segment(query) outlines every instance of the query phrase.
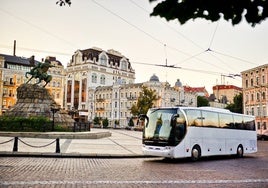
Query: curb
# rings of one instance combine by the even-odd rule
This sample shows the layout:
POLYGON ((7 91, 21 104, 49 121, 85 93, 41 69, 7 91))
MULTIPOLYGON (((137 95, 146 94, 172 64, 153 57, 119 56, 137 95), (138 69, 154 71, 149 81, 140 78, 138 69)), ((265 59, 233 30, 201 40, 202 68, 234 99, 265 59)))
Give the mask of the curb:
POLYGON ((99 154, 95 153, 89 154, 71 153, 43 153, 25 152, 0 152, 0 157, 31 157, 50 158, 155 158, 155 156, 144 155, 138 154, 99 154))
POLYGON ((109 137, 112 135, 111 132, 94 132, 96 133, 88 132, 74 132, 76 133, 68 132, 47 132, 43 133, 37 132, 0 132, 0 136, 5 137, 22 137, 35 138, 54 139, 58 138, 63 139, 98 139, 102 138, 109 137))

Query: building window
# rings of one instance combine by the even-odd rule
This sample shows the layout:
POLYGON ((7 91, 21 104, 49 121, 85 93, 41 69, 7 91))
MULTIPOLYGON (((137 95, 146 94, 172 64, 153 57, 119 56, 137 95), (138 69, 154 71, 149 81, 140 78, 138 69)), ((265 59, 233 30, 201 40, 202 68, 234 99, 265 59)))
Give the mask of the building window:
POLYGON ((262 111, 263 116, 264 116, 268 115, 266 113, 266 108, 267 107, 263 106, 263 113, 262 111))
POLYGON ((70 103, 71 102, 71 98, 72 86, 72 81, 70 80, 68 80, 67 85, 67 103, 70 103))
POLYGON ((94 73, 92 75, 92 83, 97 83, 97 75, 98 74, 94 73))
POLYGON ((100 84, 106 85, 105 84, 105 75, 101 75, 100 80, 100 84))
POLYGON ((261 116, 260 111, 260 107, 257 107, 257 115, 260 116, 261 116))
POLYGON ((121 63, 121 69, 125 71, 127 70, 127 61, 126 60, 122 60, 121 63))
POLYGON ((254 108, 252 106, 251 111, 251 115, 254 115, 254 108))
POLYGON ((253 78, 251 78, 251 84, 252 88, 254 84, 253 82, 253 78))
POLYGON ((107 59, 106 55, 102 54, 104 55, 101 55, 100 60, 100 64, 104 66, 108 65, 107 64, 107 59))
POLYGON ((254 96, 255 95, 251 94, 251 101, 254 101, 254 96))
POLYGON ((266 122, 263 122, 263 130, 266 130, 267 129, 266 122))

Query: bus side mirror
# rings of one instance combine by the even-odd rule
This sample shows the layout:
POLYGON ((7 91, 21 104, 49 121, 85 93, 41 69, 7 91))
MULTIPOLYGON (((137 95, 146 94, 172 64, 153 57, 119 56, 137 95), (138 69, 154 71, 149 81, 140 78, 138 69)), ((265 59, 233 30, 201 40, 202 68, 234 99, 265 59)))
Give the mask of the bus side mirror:
POLYGON ((146 118, 147 121, 145 126, 147 127, 148 125, 149 119, 147 115, 145 114, 140 114, 138 118, 137 125, 141 119, 142 120, 144 121, 146 118))

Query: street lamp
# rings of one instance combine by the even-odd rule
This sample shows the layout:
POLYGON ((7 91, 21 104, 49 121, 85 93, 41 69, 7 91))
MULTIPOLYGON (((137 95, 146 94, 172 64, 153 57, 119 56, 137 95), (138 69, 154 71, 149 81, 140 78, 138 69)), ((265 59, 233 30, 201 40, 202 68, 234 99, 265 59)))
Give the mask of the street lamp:
POLYGON ((69 110, 69 113, 71 116, 73 120, 76 116, 77 111, 73 106, 71 110, 69 110))
POLYGON ((59 108, 55 106, 51 106, 51 111, 53 116, 52 117, 52 131, 54 131, 54 127, 55 123, 54 118, 55 120, 55 114, 58 110, 59 112, 59 108))

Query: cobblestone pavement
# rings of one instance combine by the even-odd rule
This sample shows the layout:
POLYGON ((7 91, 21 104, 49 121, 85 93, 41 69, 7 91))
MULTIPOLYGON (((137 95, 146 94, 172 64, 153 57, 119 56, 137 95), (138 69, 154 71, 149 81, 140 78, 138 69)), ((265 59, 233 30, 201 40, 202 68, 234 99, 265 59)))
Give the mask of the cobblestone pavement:
MULTIPOLYGON (((91 187, 100 188, 107 187, 111 188, 124 187, 130 188, 137 187, 153 188, 158 187, 180 187, 193 188, 197 187, 204 188, 213 188, 217 187, 224 188, 228 187, 233 188, 264 188, 268 187, 268 142, 264 141, 259 141, 257 154, 246 155, 241 159, 237 159, 231 156, 203 158, 197 162, 192 163, 189 159, 167 160, 160 158, 123 158, 112 158, 108 156, 104 157, 75 158, 69 157, 62 158, 46 157, 9 157, 0 157, 0 188, 20 188, 24 187, 28 188, 65 187, 91 187)), ((96 151, 105 153, 114 152, 115 149, 125 154, 141 152, 141 133, 118 130, 113 130, 114 137, 102 139, 78 142, 72 146, 77 149, 82 148, 81 152, 85 152, 92 151, 92 144, 96 144, 96 151), (78 145, 83 142, 84 146, 78 145)), ((62 145, 66 153, 73 143, 73 139, 70 144, 62 145)))
POLYGON ((0 157, 0 187, 7 188, 14 187, 18 188, 27 187, 41 188, 52 187, 91 187, 100 188, 107 187, 111 188, 120 187, 128 187, 126 188, 141 187, 149 188, 156 187, 181 187, 192 188, 196 187, 207 188, 213 188, 217 187, 224 188, 228 187, 233 188, 264 188, 268 187, 268 142, 262 142, 259 151, 257 155, 249 155, 241 159, 237 159, 233 157, 216 157, 204 158, 197 162, 192 163, 189 159, 167 160, 160 158, 69 158, 11 157, 0 157))
MULTIPOLYGON (((138 156, 142 156, 142 132, 136 131, 129 131, 117 129, 92 129, 91 133, 111 132, 112 136, 98 139, 60 139, 59 143, 60 147, 60 153, 55 153, 56 149, 56 144, 55 139, 45 138, 38 138, 18 137, 18 152, 12 152, 13 147, 14 143, 14 138, 10 137, 0 137, 0 155, 18 155, 41 156, 43 155, 48 156, 50 155, 55 157, 57 156, 90 156, 94 157, 99 156, 138 156), (46 146, 44 147, 37 147, 39 146, 46 146)), ((75 135, 76 133, 72 133, 75 135)))

